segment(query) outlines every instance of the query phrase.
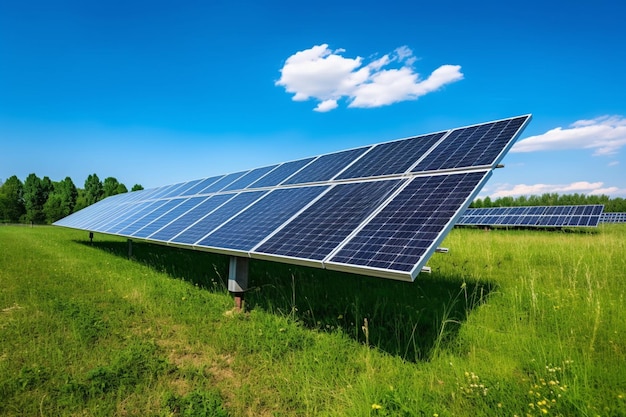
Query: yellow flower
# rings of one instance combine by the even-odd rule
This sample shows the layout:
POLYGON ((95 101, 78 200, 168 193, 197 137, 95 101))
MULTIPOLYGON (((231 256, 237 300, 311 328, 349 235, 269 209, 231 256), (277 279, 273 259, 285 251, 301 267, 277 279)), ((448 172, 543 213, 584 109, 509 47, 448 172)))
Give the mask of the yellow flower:
POLYGON ((378 404, 374 403, 373 403, 371 407, 373 410, 377 410, 382 409, 382 406, 378 404))

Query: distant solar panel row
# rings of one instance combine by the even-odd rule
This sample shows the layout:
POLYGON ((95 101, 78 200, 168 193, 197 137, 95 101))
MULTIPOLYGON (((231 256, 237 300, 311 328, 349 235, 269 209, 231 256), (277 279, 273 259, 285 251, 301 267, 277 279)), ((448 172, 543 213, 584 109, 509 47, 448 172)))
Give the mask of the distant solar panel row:
POLYGON ((368 146, 215 177, 113 196, 58 221, 55 225, 140 239, 178 246, 227 254, 294 263, 412 281, 449 230, 489 177, 492 171, 530 119, 527 115, 484 124, 368 146))
POLYGON ((600 222, 603 223, 626 223, 626 212, 603 212, 600 218, 600 222))
POLYGON ((539 227, 597 227, 603 210, 603 205, 579 205, 577 206, 541 206, 519 207, 478 208, 466 209, 456 225, 476 226, 539 227))

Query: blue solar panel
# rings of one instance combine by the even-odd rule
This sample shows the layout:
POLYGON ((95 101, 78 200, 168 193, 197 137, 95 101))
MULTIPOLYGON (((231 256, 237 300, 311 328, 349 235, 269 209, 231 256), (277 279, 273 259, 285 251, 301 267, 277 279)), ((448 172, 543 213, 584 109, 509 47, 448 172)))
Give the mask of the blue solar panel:
POLYGON ((248 251, 271 233, 278 227, 326 190, 329 186, 313 186, 315 187, 294 188, 273 190, 269 194, 213 232, 196 245, 203 246, 248 251))
POLYGON ((250 185, 249 188, 254 188, 271 187, 276 186, 311 162, 315 158, 307 158, 304 159, 288 162, 282 164, 271 172, 250 185))
POLYGON ((579 205, 577 206, 538 206, 526 207, 522 206, 501 208, 477 208, 467 209, 458 221, 457 225, 504 226, 545 227, 596 227, 600 220, 603 209, 603 205, 579 205))
POLYGON ((180 203, 159 217, 149 223, 132 234, 132 237, 145 238, 150 236, 172 222, 179 217, 187 212, 207 198, 208 197, 192 197, 190 198, 186 198, 174 200, 180 203))
POLYGON ((159 187, 154 193, 150 194, 149 198, 152 199, 157 199, 162 198, 168 194, 175 192, 182 187, 185 183, 177 183, 169 186, 159 187))
POLYGON ((214 177, 208 178, 201 180, 201 181, 185 191, 185 192, 181 193, 181 196, 190 196, 198 194, 203 190, 208 188, 212 184, 224 177, 222 176, 216 176, 214 177))
POLYGON ((196 197, 201 202, 185 213, 183 217, 179 217, 153 234, 149 236, 149 240, 168 241, 194 224, 194 223, 234 197, 232 194, 225 194, 223 195, 216 195, 210 198, 202 197, 196 197))
POLYGON ((133 234, 137 231, 150 223, 154 221, 167 212, 175 207, 182 201, 178 199, 169 200, 163 201, 161 205, 149 212, 149 216, 145 215, 139 218, 127 226, 117 231, 116 233, 125 236, 129 236, 133 234))
POLYGON ((377 145, 366 154, 338 176, 337 179, 345 179, 398 174, 404 173, 415 164, 421 156, 433 146, 446 132, 420 136, 408 139, 384 143, 377 145))
POLYGON ((443 232, 452 225, 455 216, 463 205, 469 202, 490 171, 422 177, 416 177, 387 205, 372 219, 331 258, 330 262, 337 264, 359 265, 364 267, 407 272, 415 276, 421 269, 421 262, 425 256, 430 254, 444 236, 443 232))
POLYGON ((252 170, 226 187, 221 190, 223 191, 240 190, 245 188, 277 167, 277 165, 270 166, 259 168, 252 170))
POLYGON ((217 192, 223 189, 246 174, 249 171, 241 171, 243 172, 238 172, 226 175, 221 178, 217 181, 204 188, 203 190, 199 191, 199 194, 208 194, 217 192))
POLYGON ((283 184, 298 184, 316 182, 327 181, 331 179, 348 166, 353 161, 369 149, 369 146, 364 148, 354 149, 321 156, 284 182, 283 184))
POLYGON ((144 203, 146 204, 141 204, 129 209, 130 216, 123 216, 123 220, 112 224, 109 224, 102 230, 108 233, 114 234, 118 234, 122 230, 136 221, 149 214, 167 202, 167 200, 157 200, 144 203))
POLYGON ((603 223, 622 223, 626 222, 626 213, 622 212, 603 212, 600 217, 600 222, 603 223))
POLYGON ((132 237, 137 237, 144 238, 149 236, 166 225, 171 222, 182 214, 186 212, 199 203, 198 199, 202 199, 202 197, 196 197, 192 198, 178 198, 174 200, 170 200, 171 202, 164 206, 161 206, 158 210, 159 213, 153 213, 147 221, 142 223, 141 227, 134 227, 135 231, 132 233, 132 237))
POLYGON ((322 260, 393 192, 399 184, 399 180, 380 181, 338 184, 330 190, 320 199, 287 225, 283 229, 254 251, 261 253, 266 253, 297 258, 316 260, 322 260))
POLYGON ((181 196, 187 191, 192 188, 196 185, 202 181, 200 180, 194 180, 183 184, 182 186, 175 189, 163 195, 162 198, 176 197, 181 196))
POLYGON ((256 191, 254 192, 244 192, 237 195, 218 208, 213 211, 194 224, 193 228, 189 228, 180 234, 171 239, 171 242, 175 243, 192 245, 199 241, 216 228, 237 214, 255 201, 268 191, 256 191))
POLYGON ((134 214, 139 210, 154 203, 154 201, 144 201, 137 203, 123 205, 117 208, 117 211, 108 216, 108 213, 102 216, 94 217, 93 220, 89 220, 88 225, 83 225, 86 229, 101 232, 105 232, 114 225, 123 221, 134 214))
POLYGON ((492 166, 499 162, 503 154, 512 144, 529 119, 529 115, 516 118, 464 128, 453 130, 448 136, 411 171, 416 172, 433 171, 468 167, 473 166, 492 166))
MULTIPOLYGON (((531 116, 523 116, 474 126, 407 138, 230 174, 170 185, 108 198, 55 223, 63 226, 125 236, 201 250, 302 264, 400 279, 412 280, 449 229, 527 123, 531 116)), ((529 207, 521 220, 505 209, 494 209, 491 213, 470 219, 474 225, 492 217, 500 224, 510 223, 555 224, 569 218, 569 224, 587 224, 589 218, 587 214, 561 208, 546 219, 529 207)))

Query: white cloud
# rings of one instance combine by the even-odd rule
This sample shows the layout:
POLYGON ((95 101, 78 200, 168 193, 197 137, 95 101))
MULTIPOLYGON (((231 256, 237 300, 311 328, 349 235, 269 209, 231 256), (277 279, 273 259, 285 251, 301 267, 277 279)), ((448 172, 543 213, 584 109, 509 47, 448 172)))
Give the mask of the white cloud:
POLYGON ((510 152, 530 152, 548 150, 581 149, 594 149, 593 156, 615 154, 622 147, 626 145, 626 118, 619 116, 603 116, 590 120, 580 120, 572 124, 567 128, 558 127, 540 135, 528 137, 517 142, 510 152))
POLYGON ((543 183, 529 185, 525 184, 509 185, 511 184, 503 184, 496 187, 496 191, 484 193, 492 198, 509 197, 537 195, 548 193, 571 194, 575 193, 593 195, 599 194, 614 195, 621 195, 626 193, 626 191, 617 187, 605 186, 603 182, 593 182, 581 181, 568 184, 541 184, 543 183))
POLYGON ((294 94, 293 101, 317 100, 319 103, 314 110, 320 112, 330 111, 338 107, 338 101, 343 98, 347 99, 348 107, 357 107, 368 108, 389 105, 397 102, 416 99, 424 95, 437 90, 445 85, 464 79, 459 65, 442 65, 424 79, 412 68, 416 60, 411 49, 406 46, 401 46, 391 53, 367 63, 361 57, 349 58, 342 56, 344 49, 330 50, 326 43, 296 53, 287 59, 281 71, 281 78, 274 84, 284 87, 287 92, 294 94))

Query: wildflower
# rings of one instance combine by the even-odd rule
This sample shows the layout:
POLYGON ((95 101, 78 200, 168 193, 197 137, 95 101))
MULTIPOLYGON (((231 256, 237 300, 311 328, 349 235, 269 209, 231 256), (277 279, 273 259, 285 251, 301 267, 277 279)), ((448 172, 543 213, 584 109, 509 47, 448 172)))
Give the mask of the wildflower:
POLYGON ((376 403, 373 403, 371 407, 373 411, 374 410, 378 410, 382 409, 382 406, 376 403))

